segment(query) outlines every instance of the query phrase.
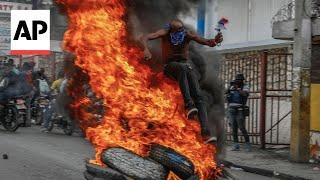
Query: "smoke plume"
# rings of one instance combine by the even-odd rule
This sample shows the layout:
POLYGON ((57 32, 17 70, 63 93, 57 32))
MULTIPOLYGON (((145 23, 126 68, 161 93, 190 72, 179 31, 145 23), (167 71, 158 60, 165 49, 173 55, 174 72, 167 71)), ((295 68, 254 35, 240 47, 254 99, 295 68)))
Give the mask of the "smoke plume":
MULTIPOLYGON (((138 36, 142 34, 153 32, 164 27, 165 24, 176 18, 180 18, 186 16, 191 16, 191 10, 197 8, 197 3, 200 0, 147 0, 149 1, 141 0, 128 0, 129 12, 128 18, 129 20, 129 30, 131 34, 131 39, 137 39, 138 36)), ((211 128, 214 134, 220 135, 221 144, 223 141, 223 120, 224 110, 222 85, 218 78, 221 57, 216 53, 211 51, 210 53, 206 52, 205 49, 195 44, 191 44, 190 53, 190 59, 197 70, 202 89, 207 98, 211 128)), ((156 42, 152 42, 150 46, 156 60, 156 64, 150 65, 156 67, 161 64, 160 47, 160 41, 156 42)), ((192 30, 193 26, 187 25, 188 29, 192 30)))

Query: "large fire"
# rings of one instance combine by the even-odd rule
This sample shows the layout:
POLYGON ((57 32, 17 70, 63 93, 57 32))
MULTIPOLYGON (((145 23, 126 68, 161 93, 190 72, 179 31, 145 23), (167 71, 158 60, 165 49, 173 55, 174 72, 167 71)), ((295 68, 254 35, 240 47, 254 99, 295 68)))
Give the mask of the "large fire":
POLYGON ((201 179, 214 179, 219 171, 214 161, 215 147, 204 143, 200 135, 200 128, 198 122, 186 120, 183 106, 182 97, 177 84, 160 74, 156 75, 157 85, 151 82, 155 79, 154 74, 148 66, 141 64, 142 56, 141 50, 134 46, 129 44, 127 40, 126 7, 125 0, 56 0, 64 7, 69 19, 69 27, 64 37, 64 48, 76 56, 75 64, 83 70, 89 77, 89 84, 98 97, 103 99, 106 108, 106 112, 102 122, 95 126, 88 127, 88 121, 94 121, 91 113, 85 110, 90 101, 85 97, 79 97, 77 90, 73 89, 72 96, 77 97, 77 101, 73 103, 78 118, 80 117, 81 126, 86 130, 86 135, 96 149, 96 163, 101 164, 100 157, 102 150, 112 147, 123 147, 143 156, 147 156, 149 144, 155 143, 170 147, 189 158, 194 164, 201 179), (123 128, 123 120, 129 128, 123 128))

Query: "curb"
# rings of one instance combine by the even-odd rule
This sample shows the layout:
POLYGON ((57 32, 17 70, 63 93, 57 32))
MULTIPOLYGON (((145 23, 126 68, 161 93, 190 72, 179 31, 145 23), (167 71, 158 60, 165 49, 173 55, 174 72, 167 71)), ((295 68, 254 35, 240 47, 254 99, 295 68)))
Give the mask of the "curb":
POLYGON ((284 180, 309 180, 311 179, 302 178, 304 177, 295 176, 279 172, 258 168, 246 166, 238 165, 231 162, 229 161, 223 160, 220 162, 226 166, 226 167, 231 168, 231 167, 240 168, 242 169, 246 172, 252 173, 268 177, 273 177, 284 180))

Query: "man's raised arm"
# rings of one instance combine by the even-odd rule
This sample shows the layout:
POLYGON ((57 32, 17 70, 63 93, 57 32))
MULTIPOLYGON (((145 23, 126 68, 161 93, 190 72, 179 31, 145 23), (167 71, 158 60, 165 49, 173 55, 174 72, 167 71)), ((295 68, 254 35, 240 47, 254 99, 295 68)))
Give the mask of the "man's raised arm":
POLYGON ((140 40, 142 44, 144 49, 145 59, 149 60, 150 59, 152 58, 152 55, 149 49, 148 45, 148 41, 150 40, 154 40, 160 38, 164 36, 168 33, 168 31, 164 29, 163 29, 156 31, 156 32, 145 35, 140 38, 140 40))
POLYGON ((216 47, 215 46, 223 41, 223 38, 222 33, 218 33, 214 39, 206 39, 201 37, 195 33, 193 32, 188 32, 188 37, 189 35, 190 39, 200 44, 205 45, 212 47, 216 47))

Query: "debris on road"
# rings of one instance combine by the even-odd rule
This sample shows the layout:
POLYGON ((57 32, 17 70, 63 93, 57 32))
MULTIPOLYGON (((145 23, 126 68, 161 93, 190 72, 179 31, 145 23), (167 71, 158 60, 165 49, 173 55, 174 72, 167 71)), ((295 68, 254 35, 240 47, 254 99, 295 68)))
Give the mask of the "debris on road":
POLYGON ((7 154, 3 154, 2 157, 4 159, 8 159, 8 155, 7 154))
POLYGON ((238 168, 238 167, 231 166, 230 169, 238 171, 245 171, 241 168, 238 168))

